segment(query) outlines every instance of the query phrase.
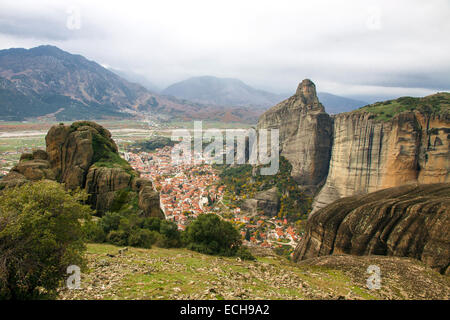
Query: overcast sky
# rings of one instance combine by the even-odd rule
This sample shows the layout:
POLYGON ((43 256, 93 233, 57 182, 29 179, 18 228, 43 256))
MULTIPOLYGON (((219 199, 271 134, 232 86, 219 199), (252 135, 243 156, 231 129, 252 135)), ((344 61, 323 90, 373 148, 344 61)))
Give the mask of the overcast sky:
POLYGON ((143 75, 161 88, 192 76, 209 75, 237 78, 255 87, 279 93, 293 92, 303 78, 312 78, 319 90, 347 96, 372 97, 419 96, 438 91, 450 91, 450 0, 407 0, 369 1, 349 0, 267 1, 231 0, 131 1, 44 1, 0 0, 0 49, 15 47, 28 48, 43 44, 52 44, 72 53, 77 53, 108 67, 143 75))

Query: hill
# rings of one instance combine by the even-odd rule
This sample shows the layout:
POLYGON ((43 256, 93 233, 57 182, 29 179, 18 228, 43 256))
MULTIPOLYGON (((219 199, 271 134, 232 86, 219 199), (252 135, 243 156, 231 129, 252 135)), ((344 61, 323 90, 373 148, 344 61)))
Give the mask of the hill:
MULTIPOLYGON (((164 94, 204 104, 222 106, 249 106, 261 109, 261 112, 287 98, 290 94, 276 94, 262 90, 256 89, 246 84, 240 80, 231 78, 221 78, 210 76, 203 76, 199 77, 194 77, 173 84, 161 92, 164 94)), ((324 92, 318 92, 319 99, 328 113, 333 114, 350 111, 368 104, 366 102, 352 99, 324 92)))
POLYGON ((332 94, 325 92, 318 92, 317 95, 320 101, 325 108, 325 111, 330 114, 336 114, 344 112, 348 112, 354 110, 363 106, 367 105, 367 103, 363 101, 357 100, 352 99, 332 94))
POLYGON ((119 248, 111 245, 97 244, 88 244, 88 271, 81 274, 81 290, 60 289, 59 299, 245 299, 249 300, 262 299, 442 299, 447 300, 450 296, 449 278, 433 271, 416 260, 404 258, 375 256, 369 257, 337 256, 324 257, 307 260, 298 265, 268 252, 253 253, 258 257, 256 261, 241 261, 237 259, 205 255, 183 249, 164 249, 160 248, 144 249, 131 248, 119 254, 119 248), (367 267, 372 264, 380 266, 382 274, 382 287, 377 290, 369 290, 366 285, 367 277, 367 267))
POLYGON ((29 49, 17 48, 0 50, 0 120, 23 120, 28 118, 45 117, 54 120, 96 119, 107 118, 128 118, 140 113, 182 114, 200 110, 201 106, 187 102, 182 102, 173 98, 168 98, 155 94, 138 84, 129 82, 95 62, 91 61, 80 55, 71 54, 53 46, 46 45, 29 49))
POLYGON ((391 119, 396 115, 403 112, 418 110, 417 111, 427 114, 433 113, 450 114, 450 92, 441 92, 424 97, 401 97, 397 99, 374 103, 363 107, 353 111, 355 113, 367 112, 373 114, 377 120, 387 121, 391 119))
POLYGON ((193 77, 183 81, 173 84, 162 91, 163 94, 170 95, 180 98, 204 104, 220 106, 251 106, 261 108, 266 108, 284 99, 278 95, 268 92, 262 90, 258 90, 237 79, 227 78, 221 78, 210 76, 202 76, 200 77, 193 77))

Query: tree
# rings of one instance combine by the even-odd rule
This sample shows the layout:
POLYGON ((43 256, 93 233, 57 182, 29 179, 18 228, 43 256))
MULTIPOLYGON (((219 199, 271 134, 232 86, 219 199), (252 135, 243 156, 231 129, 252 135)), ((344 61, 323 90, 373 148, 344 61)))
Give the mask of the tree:
POLYGON ((250 241, 251 235, 249 229, 247 229, 245 235, 245 240, 250 241))
POLYGON ((239 232, 235 229, 231 223, 220 219, 216 214, 202 214, 188 226, 183 234, 183 241, 187 248, 196 251, 207 254, 229 256, 235 255, 241 244, 241 238, 239 232))
POLYGON ((60 282, 66 275, 67 267, 71 265, 83 266, 84 235, 80 220, 89 218, 92 212, 89 206, 81 204, 87 199, 87 193, 78 191, 72 192, 65 191, 62 185, 51 181, 42 181, 23 185, 19 187, 3 190, 0 194, 0 299, 34 299, 39 298, 43 295, 50 296, 54 295, 60 282))

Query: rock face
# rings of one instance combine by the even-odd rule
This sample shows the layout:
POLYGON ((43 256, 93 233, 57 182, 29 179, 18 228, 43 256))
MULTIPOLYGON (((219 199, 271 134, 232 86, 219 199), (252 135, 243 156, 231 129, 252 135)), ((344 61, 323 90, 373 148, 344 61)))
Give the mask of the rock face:
POLYGON ((450 183, 441 184, 413 185, 407 185, 382 190, 362 196, 356 196, 343 198, 312 214, 307 222, 305 236, 296 249, 294 255, 294 262, 320 256, 336 254, 369 255, 383 255, 415 258, 439 272, 448 274, 450 261, 450 183))
POLYGON ((268 190, 258 192, 253 199, 248 199, 244 200, 243 205, 242 203, 241 209, 247 212, 251 215, 255 215, 262 211, 264 215, 271 216, 277 216, 280 206, 280 199, 278 193, 277 187, 274 187, 268 190))
POLYGON ((346 113, 335 116, 334 121, 334 138, 328 176, 325 184, 315 200, 314 207, 315 211, 340 198, 348 196, 368 193, 378 190, 410 183, 429 183, 450 182, 450 117, 444 114, 423 114, 417 111, 399 113, 390 121, 377 121, 370 113, 346 113))
POLYGON ((48 155, 45 151, 41 150, 36 150, 31 154, 29 153, 25 153, 21 155, 19 163, 11 169, 10 173, 4 177, 0 181, 0 189, 7 187, 13 187, 18 186, 28 181, 35 181, 45 179, 55 180, 55 175, 48 160, 48 155))
POLYGON ((280 152, 292 165, 292 175, 300 185, 314 194, 313 212, 342 197, 365 194, 378 190, 410 183, 431 183, 450 182, 450 114, 449 110, 450 100, 450 93, 440 93, 422 98, 413 98, 405 97, 365 107, 353 112, 339 114, 332 117, 326 114, 316 95, 315 86, 310 80, 302 80, 295 95, 270 109, 259 118, 258 129, 269 128, 279 129, 280 143, 280 152))
POLYGON ((280 152, 292 165, 292 175, 297 182, 311 192, 315 192, 319 186, 323 183, 327 175, 332 143, 333 123, 332 119, 324 110, 317 97, 315 86, 310 80, 306 79, 301 82, 298 87, 295 95, 283 101, 266 112, 260 118, 258 124, 258 129, 279 129, 280 147, 280 152))
POLYGON ((61 125, 55 125, 49 131, 46 137, 47 151, 38 150, 30 154, 23 154, 18 165, 13 168, 10 173, 0 181, 0 188, 16 186, 31 180, 50 179, 64 184, 67 189, 74 189, 78 188, 85 189, 89 195, 88 201, 98 214, 102 214, 107 211, 117 211, 129 207, 134 210, 141 210, 145 215, 165 218, 159 205, 159 194, 153 190, 151 181, 139 179, 139 174, 130 167, 128 163, 119 156, 117 146, 113 140, 109 131, 94 122, 78 121, 69 126, 61 125))

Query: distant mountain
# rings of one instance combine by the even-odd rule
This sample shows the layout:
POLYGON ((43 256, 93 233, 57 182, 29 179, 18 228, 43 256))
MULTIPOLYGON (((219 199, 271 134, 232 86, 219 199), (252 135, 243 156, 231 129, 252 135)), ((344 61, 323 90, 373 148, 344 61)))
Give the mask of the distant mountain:
POLYGON ((165 97, 152 93, 141 85, 129 82, 95 62, 87 60, 84 56, 71 54, 53 46, 41 46, 31 49, 14 48, 0 51, 0 120, 21 120, 29 118, 44 117, 61 120, 114 118, 124 118, 131 117, 143 112, 161 113, 183 115, 184 113, 195 112, 202 108, 198 105, 165 97))
MULTIPOLYGON (((0 120, 21 120, 36 118, 64 121, 69 120, 142 117, 144 113, 170 120, 191 120, 195 119, 206 120, 246 122, 255 123, 263 111, 285 99, 289 95, 280 95, 253 88, 236 79, 226 79, 209 76, 192 78, 172 85, 159 94, 154 86, 143 76, 124 71, 108 70, 97 63, 89 60, 80 55, 71 54, 53 46, 46 45, 29 49, 17 48, 0 50, 0 120)), ((366 104, 352 100, 320 92, 319 97, 329 112, 334 113, 351 110, 366 104)))
POLYGON ((268 108, 284 99, 278 95, 254 88, 237 79, 227 78, 219 78, 211 76, 203 76, 199 77, 195 77, 173 84, 161 92, 164 94, 204 104, 220 106, 251 106, 261 108, 268 108))
POLYGON ((118 75, 124 79, 130 82, 139 84, 141 85, 150 91, 154 93, 159 93, 162 89, 148 79, 143 75, 128 71, 123 70, 119 70, 112 68, 106 68, 109 70, 118 75))
POLYGON ((318 96, 319 100, 325 108, 325 111, 330 114, 337 114, 343 112, 348 112, 359 108, 368 105, 368 103, 363 101, 356 100, 340 96, 335 95, 325 92, 318 92, 318 96))
MULTIPOLYGON (((254 88, 237 79, 227 78, 219 78, 211 76, 203 76, 199 77, 195 77, 173 84, 161 92, 168 95, 204 104, 220 106, 236 106, 255 107, 261 109, 261 113, 270 107, 288 98, 292 94, 276 94, 254 88)), ((369 103, 335 95, 325 92, 318 92, 319 101, 324 105, 327 112, 333 114, 350 111, 366 105, 369 103)))

